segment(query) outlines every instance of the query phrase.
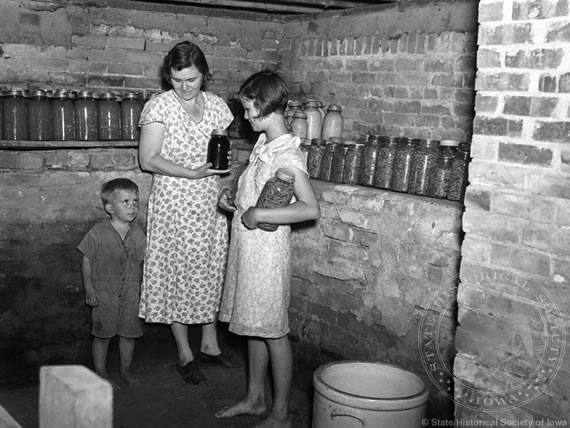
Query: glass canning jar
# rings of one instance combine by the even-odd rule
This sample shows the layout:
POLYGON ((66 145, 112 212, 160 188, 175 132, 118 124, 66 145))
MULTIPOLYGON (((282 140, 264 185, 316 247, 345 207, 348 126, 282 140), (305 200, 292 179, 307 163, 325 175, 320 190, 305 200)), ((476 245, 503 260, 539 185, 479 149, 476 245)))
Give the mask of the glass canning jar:
MULTIPOLYGON (((294 187, 295 177, 293 172, 286 168, 281 168, 276 171, 275 175, 266 182, 259 196, 256 204, 256 208, 277 208, 285 206, 289 204, 294 193, 294 187)), ((258 228, 267 231, 275 231, 280 226, 277 224, 263 223, 259 223, 258 228)))
POLYGON ((415 150, 415 142, 413 139, 402 137, 395 156, 391 181, 391 190, 402 192, 407 192, 410 178, 412 161, 412 157, 415 150))
POLYGON ((420 139, 418 146, 413 155, 412 161, 411 174, 409 184, 409 193, 420 195, 427 195, 428 191, 429 175, 438 158, 438 147, 439 141, 431 139, 420 139))
POLYGON ((97 102, 93 95, 90 91, 80 91, 74 101, 76 130, 76 137, 78 141, 94 141, 98 140, 98 119, 97 102))
POLYGON ((332 163, 335 151, 339 144, 331 142, 328 142, 325 147, 325 152, 324 150, 323 156, 321 160, 319 172, 319 179, 327 181, 330 181, 332 168, 332 163))
POLYGON ((52 108, 52 112, 53 126, 52 130, 53 134, 53 139, 57 141, 72 141, 76 139, 75 111, 73 103, 70 98, 68 91, 61 89, 55 92, 51 102, 52 108))
POLYGON ((460 201, 464 200, 464 195, 468 180, 468 165, 470 158, 470 153, 468 148, 462 147, 456 154, 452 161, 447 197, 449 200, 460 201))
POLYGON ((3 128, 3 138, 6 140, 28 140, 28 100, 23 96, 23 92, 19 89, 12 89, 6 91, 4 98, 3 109, 3 118, 2 122, 3 128))
POLYGON ((349 143, 339 144, 333 153, 333 157, 331 165, 330 181, 338 183, 342 183, 345 166, 346 156, 349 149, 349 146, 355 142, 349 143))
POLYGON ((318 108, 320 106, 316 100, 306 100, 304 104, 304 111, 307 117, 307 134, 306 138, 310 140, 314 138, 320 138, 322 134, 322 117, 320 112, 318 108))
POLYGON ((343 122, 342 109, 340 105, 332 104, 327 108, 327 112, 323 121, 321 138, 327 140, 327 141, 333 137, 340 138, 342 137, 343 126, 343 122))
POLYGON ((120 104, 117 100, 116 94, 109 92, 100 95, 98 103, 98 134, 99 140, 121 140, 121 108, 120 104))
POLYGON ((138 94, 133 92, 129 92, 124 95, 121 104, 121 136, 122 140, 139 140, 139 128, 138 123, 141 111, 142 110, 138 94))
POLYGON ((453 157, 447 156, 442 152, 438 158, 437 162, 433 169, 429 180, 428 195, 433 197, 445 199, 447 195, 450 177, 453 157))
POLYGON ((386 189, 390 189, 392 176, 393 166, 396 152, 400 139, 400 137, 388 136, 386 137, 381 137, 379 146, 378 153, 374 175, 374 180, 373 185, 376 187, 386 189))
POLYGON ((345 160, 343 174, 343 178, 342 182, 348 184, 357 184, 358 180, 359 169, 361 161, 363 150, 365 143, 358 141, 353 144, 349 145, 345 160))
POLYGON ((291 128, 291 124, 294 118, 294 113, 303 111, 301 102, 297 100, 290 100, 287 105, 287 107, 285 113, 285 118, 289 128, 291 128))
POLYGON ((28 107, 29 139, 36 141, 48 141, 53 139, 52 130, 53 123, 52 120, 52 112, 51 103, 44 90, 34 90, 31 95, 28 102, 28 107))
POLYGON ((358 184, 366 186, 374 186, 374 177, 378 155, 380 140, 380 136, 369 135, 364 145, 362 153, 361 160, 359 167, 358 184))
POLYGON ((229 161, 228 157, 230 149, 230 143, 226 130, 213 130, 207 148, 207 162, 211 163, 210 169, 221 170, 225 170, 229 168, 229 161))
POLYGON ((308 128, 307 121, 307 115, 302 111, 298 111, 294 113, 292 122, 291 123, 291 131, 293 135, 299 137, 303 142, 307 137, 307 132, 308 128))
POLYGON ((441 140, 439 146, 439 150, 442 152, 443 156, 451 157, 455 156, 456 153, 459 147, 459 142, 454 140, 441 140))
POLYGON ((319 178, 319 174, 321 161, 325 150, 325 140, 319 139, 312 139, 311 143, 308 150, 307 157, 307 167, 308 173, 310 178, 319 178))

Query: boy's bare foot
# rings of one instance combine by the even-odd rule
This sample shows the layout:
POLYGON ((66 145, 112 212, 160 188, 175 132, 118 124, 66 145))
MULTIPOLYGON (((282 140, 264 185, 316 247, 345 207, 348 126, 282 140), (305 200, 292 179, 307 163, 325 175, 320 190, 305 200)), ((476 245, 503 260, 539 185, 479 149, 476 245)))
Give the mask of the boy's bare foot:
POLYGON ((233 417, 239 415, 261 415, 267 412, 267 407, 263 401, 251 402, 245 399, 237 403, 232 406, 228 406, 215 413, 215 418, 228 418, 233 417))
POLYGON ((281 418, 277 418, 271 414, 270 416, 254 427, 255 428, 292 428, 292 420, 289 416, 283 419, 281 418))
POLYGON ((132 387, 139 385, 140 381, 129 372, 131 371, 123 370, 125 371, 121 371, 120 376, 122 381, 129 386, 132 387))

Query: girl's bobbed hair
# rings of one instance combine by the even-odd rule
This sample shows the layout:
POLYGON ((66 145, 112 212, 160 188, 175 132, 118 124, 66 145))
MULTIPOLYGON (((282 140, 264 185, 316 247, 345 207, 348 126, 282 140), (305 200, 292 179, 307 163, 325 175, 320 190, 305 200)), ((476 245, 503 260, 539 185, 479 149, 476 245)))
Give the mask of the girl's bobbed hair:
POLYGON ((283 114, 287 106, 289 95, 287 84, 279 74, 270 70, 263 70, 252 75, 242 84, 238 94, 239 98, 249 101, 253 101, 253 105, 259 110, 259 114, 258 118, 263 118, 274 112, 283 114))
POLYGON ((176 44, 168 53, 164 58, 161 71, 163 83, 171 87, 171 70, 179 71, 193 66, 204 76, 203 82, 209 80, 210 76, 210 71, 204 52, 194 43, 188 41, 184 41, 176 44))

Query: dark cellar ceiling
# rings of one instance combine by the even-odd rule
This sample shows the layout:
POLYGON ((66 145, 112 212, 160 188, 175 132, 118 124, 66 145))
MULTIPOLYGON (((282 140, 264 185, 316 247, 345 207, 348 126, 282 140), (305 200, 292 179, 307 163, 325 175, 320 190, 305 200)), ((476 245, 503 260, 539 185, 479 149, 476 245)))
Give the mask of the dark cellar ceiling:
POLYGON ((160 5, 172 7, 188 7, 212 11, 218 16, 231 14, 242 15, 243 13, 262 14, 277 18, 284 17, 292 17, 302 15, 309 15, 332 11, 341 12, 346 12, 355 11, 363 8, 368 10, 375 7, 398 2, 398 0, 273 0, 269 1, 255 0, 136 0, 132 3, 160 6, 160 5))

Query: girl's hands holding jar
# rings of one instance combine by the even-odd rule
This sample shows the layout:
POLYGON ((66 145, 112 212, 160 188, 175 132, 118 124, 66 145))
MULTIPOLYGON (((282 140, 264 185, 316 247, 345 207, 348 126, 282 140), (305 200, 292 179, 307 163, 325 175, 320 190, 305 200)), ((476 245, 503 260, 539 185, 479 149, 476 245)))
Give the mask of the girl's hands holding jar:
POLYGON ((223 189, 219 197, 218 206, 223 209, 227 211, 232 212, 236 211, 236 209, 233 198, 231 193, 231 189, 226 188, 224 189, 223 189))
POLYGON ((247 228, 251 230, 256 229, 259 222, 257 218, 257 213, 258 209, 254 207, 250 207, 242 216, 241 218, 242 222, 247 228))

